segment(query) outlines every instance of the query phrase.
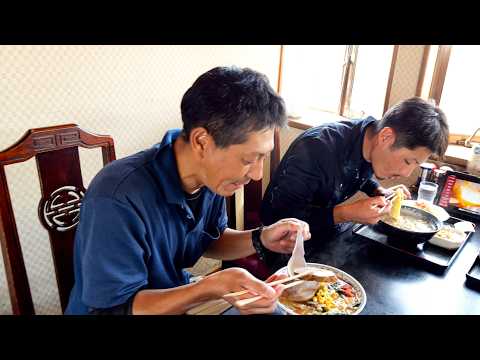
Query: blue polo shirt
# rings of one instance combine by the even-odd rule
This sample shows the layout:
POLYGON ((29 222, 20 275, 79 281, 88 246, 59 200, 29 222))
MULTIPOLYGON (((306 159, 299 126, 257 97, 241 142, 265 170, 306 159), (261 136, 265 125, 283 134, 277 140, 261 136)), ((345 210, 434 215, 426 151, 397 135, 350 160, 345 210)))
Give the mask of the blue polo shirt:
POLYGON ((189 283, 189 274, 183 268, 192 267, 213 241, 219 238, 227 226, 225 198, 212 192, 207 188, 203 189, 199 206, 200 210, 197 219, 187 204, 178 173, 172 142, 180 135, 180 130, 170 130, 165 135, 162 142, 144 151, 110 163, 99 172, 91 182, 82 204, 79 223, 76 232, 74 250, 74 269, 75 281, 65 314, 87 314, 91 308, 108 308, 125 303, 141 289, 161 289, 177 287, 189 283))

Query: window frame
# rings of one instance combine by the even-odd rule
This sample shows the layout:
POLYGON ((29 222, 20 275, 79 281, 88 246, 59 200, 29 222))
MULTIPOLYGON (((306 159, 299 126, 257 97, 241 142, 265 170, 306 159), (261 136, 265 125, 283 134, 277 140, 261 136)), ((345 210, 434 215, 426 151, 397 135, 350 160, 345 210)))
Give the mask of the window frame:
MULTIPOLYGON (((346 45, 341 85, 341 92, 339 106, 336 114, 343 117, 348 112, 353 89, 356 61, 358 50, 360 45, 346 45)), ((389 108, 389 103, 393 81, 399 49, 399 45, 394 45, 386 90, 385 95, 383 115, 389 108)), ((278 129, 274 132, 274 148, 270 157, 270 173, 272 174, 276 168, 280 160, 280 137, 278 129)), ((279 66, 277 84, 277 91, 281 96, 283 68, 285 45, 280 45, 279 60, 279 66)), ((312 126, 304 123, 301 119, 288 118, 288 126, 302 130, 306 130, 312 126)), ((422 63, 422 71, 424 76, 426 60, 424 58, 425 64, 422 63)), ((420 84, 417 85, 417 89, 421 89, 423 84, 423 76, 420 84)))
MULTIPOLYGON (((351 99, 353 91, 355 79, 355 70, 357 63, 357 58, 360 45, 350 45, 351 49, 350 56, 346 56, 344 64, 347 69, 342 77, 342 89, 339 116, 345 116, 350 113, 350 109, 351 99)), ((382 116, 388 110, 391 92, 398 54, 399 49, 399 45, 393 45, 392 57, 390 65, 384 101, 384 106, 382 116)))
MULTIPOLYGON (((432 80, 429 93, 429 99, 435 100, 435 103, 441 107, 441 98, 448 68, 448 64, 450 59, 451 50, 453 46, 451 45, 439 45, 437 56, 434 67, 432 80)), ((449 144, 465 145, 465 140, 469 138, 472 134, 449 133, 449 144)), ((480 135, 477 134, 471 141, 476 142, 480 142, 480 135)))
MULTIPOLYGON (((358 52, 361 45, 345 45, 345 53, 340 87, 341 89, 338 109, 334 114, 344 117, 350 112, 350 105, 355 79, 355 70, 358 52)), ((398 54, 399 45, 393 45, 392 59, 390 67, 385 95, 383 114, 388 110, 390 97, 398 54)), ((281 95, 281 83, 283 68, 283 62, 285 47, 285 45, 280 45, 280 60, 278 82, 277 90, 281 95)), ((300 123, 301 125, 301 120, 290 120, 294 126, 300 123)), ((416 86, 421 89, 421 83, 416 86)), ((424 64, 422 64, 423 74, 424 72, 424 64)), ((323 110, 326 112, 334 112, 325 110, 323 110)))

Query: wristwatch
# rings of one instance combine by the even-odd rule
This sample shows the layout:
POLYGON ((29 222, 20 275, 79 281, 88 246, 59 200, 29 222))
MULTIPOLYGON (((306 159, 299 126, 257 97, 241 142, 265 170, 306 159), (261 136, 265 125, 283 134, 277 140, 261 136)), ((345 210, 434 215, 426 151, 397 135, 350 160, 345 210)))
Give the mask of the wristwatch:
POLYGON ((263 261, 265 260, 265 256, 266 250, 265 246, 262 243, 260 237, 264 227, 263 225, 252 231, 252 241, 253 247, 254 247, 259 258, 263 261))

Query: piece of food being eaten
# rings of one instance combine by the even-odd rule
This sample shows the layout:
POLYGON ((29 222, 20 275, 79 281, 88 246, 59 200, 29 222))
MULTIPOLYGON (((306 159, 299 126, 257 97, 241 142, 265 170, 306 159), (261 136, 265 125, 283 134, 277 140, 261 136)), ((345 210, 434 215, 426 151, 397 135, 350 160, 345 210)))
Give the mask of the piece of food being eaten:
POLYGON ((395 195, 392 201, 392 205, 390 213, 390 215, 393 219, 397 221, 399 220, 401 215, 400 215, 402 203, 404 199, 404 195, 402 190, 398 188, 395 192, 395 195))
POLYGON ((308 280, 320 282, 324 282, 329 283, 337 281, 338 279, 334 272, 324 269, 319 269, 308 267, 304 267, 300 268, 297 268, 295 271, 296 274, 300 274, 309 271, 311 271, 311 273, 302 277, 303 280, 308 280))
POLYGON ((299 302, 305 302, 311 300, 315 295, 321 284, 316 281, 305 281, 298 285, 292 287, 285 290, 283 295, 287 298, 292 301, 299 302))

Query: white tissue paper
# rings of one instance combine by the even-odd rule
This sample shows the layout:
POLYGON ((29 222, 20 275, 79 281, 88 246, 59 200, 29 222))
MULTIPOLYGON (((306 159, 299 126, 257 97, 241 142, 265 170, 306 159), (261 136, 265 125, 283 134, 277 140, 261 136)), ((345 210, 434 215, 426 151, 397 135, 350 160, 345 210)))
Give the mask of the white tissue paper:
POLYGON ((297 232, 297 233, 295 246, 291 256, 287 265, 287 269, 289 276, 295 275, 295 270, 306 267, 307 265, 305 260, 304 243, 303 232, 303 228, 297 232))

